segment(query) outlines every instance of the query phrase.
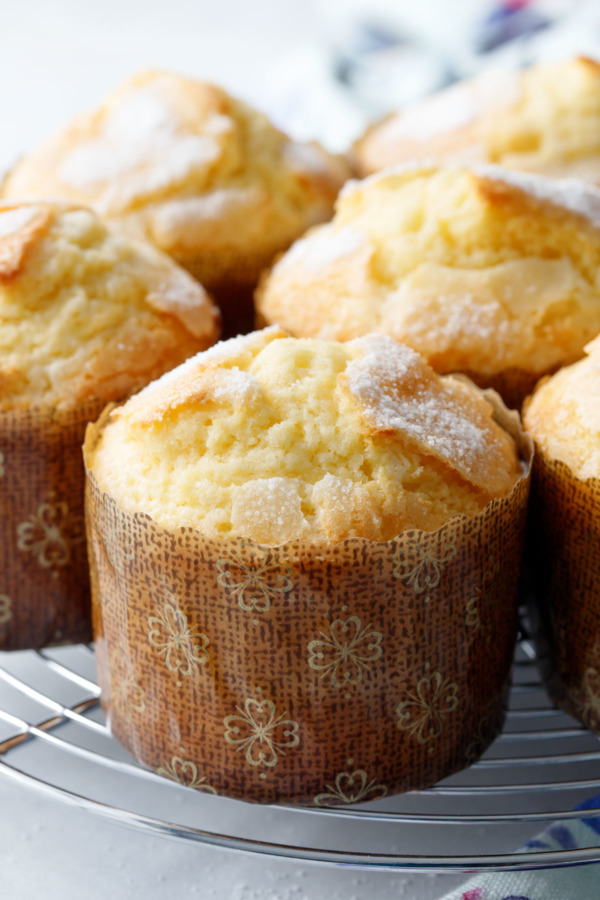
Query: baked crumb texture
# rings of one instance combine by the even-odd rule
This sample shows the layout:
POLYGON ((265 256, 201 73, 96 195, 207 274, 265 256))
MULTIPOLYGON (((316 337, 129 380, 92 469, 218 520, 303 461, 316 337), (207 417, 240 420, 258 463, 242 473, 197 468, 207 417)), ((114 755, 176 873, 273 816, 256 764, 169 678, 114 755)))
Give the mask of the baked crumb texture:
POLYGON ((110 415, 96 448, 87 455, 101 489, 108 491, 125 510, 145 512, 166 529, 193 525, 209 536, 234 535, 273 545, 302 537, 336 542, 353 535, 384 542, 408 527, 432 531, 457 514, 475 515, 494 497, 507 496, 521 472, 513 439, 493 420, 492 408, 479 390, 457 378, 440 379, 416 352, 383 336, 369 336, 346 344, 291 338, 276 327, 219 344, 155 382, 110 415))
POLYGON ((480 384, 491 384, 504 373, 522 372, 531 380, 580 358, 584 347, 600 330, 600 191, 575 180, 559 181, 489 166, 473 167, 414 164, 376 175, 347 186, 340 197, 333 222, 312 230, 280 258, 256 294, 260 322, 278 323, 296 335, 346 341, 371 331, 384 333, 417 349, 438 372, 464 371, 475 376, 480 384))
POLYGON ((569 467, 574 476, 583 481, 593 478, 600 479, 600 336, 586 347, 587 356, 571 366, 562 369, 540 385, 526 406, 524 413, 524 424, 547 460, 559 460, 569 467))
POLYGON ((110 233, 92 211, 52 201, 11 202, 0 202, 0 406, 5 409, 43 405, 66 409, 91 400, 119 400, 216 341, 219 331, 219 313, 206 292, 193 278, 152 247, 110 233))
POLYGON ((146 71, 118 87, 97 110, 81 116, 18 163, 6 179, 2 190, 6 197, 60 196, 94 208, 111 226, 151 242, 176 259, 211 290, 225 283, 256 281, 261 268, 309 226, 330 218, 336 194, 350 173, 346 163, 315 144, 296 143, 275 128, 265 116, 213 85, 161 71, 146 71))
POLYGON ((353 153, 359 172, 365 174, 412 159, 427 158, 442 161, 485 162, 556 177, 578 177, 597 183, 600 179, 600 65, 592 59, 577 57, 565 61, 537 64, 519 73, 498 69, 490 70, 471 80, 459 83, 435 94, 369 128, 364 136, 355 143, 353 153))

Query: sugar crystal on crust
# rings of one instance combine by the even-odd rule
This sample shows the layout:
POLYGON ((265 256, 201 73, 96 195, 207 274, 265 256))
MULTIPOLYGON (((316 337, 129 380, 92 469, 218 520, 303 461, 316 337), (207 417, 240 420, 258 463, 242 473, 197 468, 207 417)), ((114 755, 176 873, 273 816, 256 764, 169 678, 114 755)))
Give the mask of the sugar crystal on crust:
POLYGON ((440 380, 419 354, 407 346, 397 344, 387 336, 370 336, 356 341, 365 354, 349 364, 346 373, 349 389, 360 404, 362 414, 369 426, 379 431, 399 434, 425 452, 431 454, 458 471, 467 480, 479 486, 498 491, 505 490, 509 481, 501 469, 508 438, 498 429, 492 432, 490 407, 480 395, 466 391, 462 384, 452 379, 440 380))
POLYGON ((298 240, 276 266, 278 270, 299 264, 303 266, 311 273, 317 273, 338 261, 353 254, 367 244, 367 235, 359 229, 348 226, 343 227, 336 231, 325 226, 321 230, 298 240))
POLYGON ((558 207, 585 218, 596 228, 600 228, 600 189, 579 179, 573 178, 555 179, 538 174, 513 171, 494 165, 477 165, 472 167, 474 174, 482 178, 498 182, 517 189, 543 203, 558 207))

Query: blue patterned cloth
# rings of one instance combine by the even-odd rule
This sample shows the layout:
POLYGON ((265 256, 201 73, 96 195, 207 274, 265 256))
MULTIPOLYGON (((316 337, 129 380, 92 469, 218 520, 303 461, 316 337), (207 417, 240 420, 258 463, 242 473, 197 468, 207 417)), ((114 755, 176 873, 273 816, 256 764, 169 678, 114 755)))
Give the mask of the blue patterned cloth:
MULTIPOLYGON (((481 875, 469 880, 465 885, 446 896, 443 900, 600 900, 600 862, 559 868, 481 875)), ((525 849, 537 851, 569 850, 584 847, 597 847, 600 842, 600 815, 571 820, 567 824, 555 823, 537 837, 528 842, 525 849)), ((577 807, 582 810, 593 810, 600 814, 600 794, 577 807)))

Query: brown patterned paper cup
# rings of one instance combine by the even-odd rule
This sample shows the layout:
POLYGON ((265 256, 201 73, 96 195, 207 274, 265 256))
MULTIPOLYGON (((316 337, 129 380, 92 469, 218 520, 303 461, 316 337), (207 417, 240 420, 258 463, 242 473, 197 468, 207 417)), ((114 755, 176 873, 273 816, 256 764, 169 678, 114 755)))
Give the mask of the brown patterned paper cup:
MULTIPOLYGON (((504 701, 516 634, 517 585, 526 513, 531 443, 521 434, 517 417, 503 411, 501 423, 517 437, 527 471, 507 498, 494 500, 476 517, 457 516, 435 532, 407 531, 385 544, 356 538, 337 543, 296 541, 269 548, 240 538, 210 539, 190 526, 168 532, 145 514, 124 512, 110 495, 99 490, 93 472, 87 472, 87 517, 98 668, 103 701, 114 734, 139 761, 167 777, 201 790, 253 801, 331 805, 378 799, 395 792, 423 788, 473 762, 502 728, 504 701)), ((103 422, 88 428, 85 447, 92 450, 103 422)))
POLYGON ((549 693, 554 702, 595 732, 600 733, 600 479, 579 480, 563 462, 546 458, 538 447, 534 467, 531 525, 531 540, 533 548, 534 583, 540 587, 537 595, 540 626, 540 654, 542 672, 549 693))
POLYGON ((0 513, 2 517, 3 537, 0 547, 0 650, 36 648, 52 643, 90 641, 91 635, 89 577, 85 539, 83 502, 85 477, 81 457, 81 447, 87 423, 97 417, 105 404, 100 401, 92 401, 69 411, 59 411, 48 408, 19 409, 0 412, 0 513))
POLYGON ((532 372, 512 367, 493 374, 483 374, 468 370, 462 373, 482 389, 490 388, 500 394, 505 404, 511 409, 520 410, 526 397, 530 395, 540 379, 540 373, 532 372))

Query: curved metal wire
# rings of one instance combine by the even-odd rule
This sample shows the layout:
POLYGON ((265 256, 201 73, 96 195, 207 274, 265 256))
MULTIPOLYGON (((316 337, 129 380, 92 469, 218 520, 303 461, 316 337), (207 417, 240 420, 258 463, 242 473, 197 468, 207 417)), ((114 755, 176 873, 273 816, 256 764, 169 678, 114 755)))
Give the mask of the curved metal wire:
MULTIPOLYGON (((550 707, 541 690, 529 648, 523 641, 515 671, 518 682, 510 701, 519 705, 508 712, 506 729, 492 749, 510 748, 511 756, 489 755, 458 776, 425 792, 404 795, 397 809, 375 808, 380 804, 343 808, 260 807, 251 835, 176 821, 177 804, 172 804, 164 818, 92 795, 94 791, 77 789, 30 767, 27 748, 35 748, 39 757, 51 753, 90 772, 89 785, 115 776, 169 794, 192 795, 188 790, 146 770, 128 758, 114 741, 99 709, 99 688, 94 680, 60 657, 60 651, 30 653, 34 663, 78 695, 75 702, 65 703, 44 684, 11 665, 16 655, 0 654, 0 699, 3 685, 11 691, 13 708, 0 710, 0 742, 0 774, 120 823, 177 838, 203 842, 221 847, 300 860, 406 870, 453 871, 496 871, 574 865, 600 861, 600 844, 580 849, 506 852, 499 841, 494 853, 473 850, 473 826, 506 827, 531 823, 532 830, 545 824, 580 819, 591 814, 571 808, 584 791, 598 793, 600 779, 585 767, 600 760, 600 745, 585 729, 550 707), (401 827, 430 829, 452 827, 455 847, 460 834, 459 849, 422 855, 410 849, 397 851, 393 839, 371 849, 354 836, 347 846, 335 846, 322 840, 322 827, 364 829, 364 834, 373 835, 373 829, 384 829, 387 839, 401 827), (284 818, 285 828, 275 837, 268 828, 262 834, 260 820, 270 813, 284 818), (528 775, 541 764, 548 781, 532 780, 528 775), (508 813, 497 804, 511 795, 516 808, 508 813), (301 838, 294 842, 283 837, 299 825, 301 838), (320 843, 311 843, 311 826, 319 828, 320 843), (531 726, 521 731, 513 727, 529 716, 531 726), (443 810, 431 809, 439 801, 447 804, 443 810), (548 718, 550 727, 533 727, 548 718), (532 754, 536 741, 544 752, 532 754), (103 747, 87 745, 97 738, 103 747), (402 808, 406 798, 410 808, 402 808), (552 811, 546 808, 554 800, 552 811)), ((248 816, 248 804, 212 797, 209 802, 226 804, 248 816)), ((90 648, 82 648, 84 658, 94 659, 90 648)))

